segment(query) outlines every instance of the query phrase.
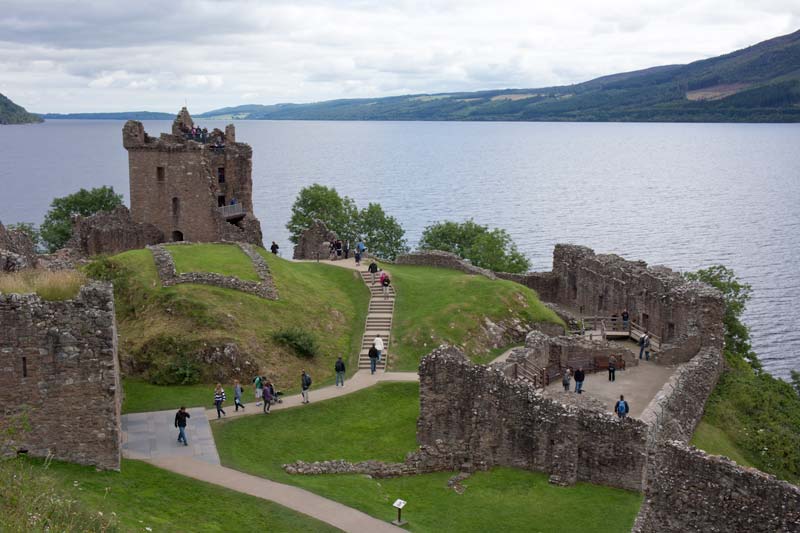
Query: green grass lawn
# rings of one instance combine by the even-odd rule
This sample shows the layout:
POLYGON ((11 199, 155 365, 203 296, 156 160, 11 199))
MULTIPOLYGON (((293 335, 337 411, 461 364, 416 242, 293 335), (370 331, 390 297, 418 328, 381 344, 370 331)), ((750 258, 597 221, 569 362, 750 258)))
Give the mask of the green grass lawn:
MULTIPOLYGON (((108 516, 115 513, 120 531, 187 532, 247 532, 256 531, 297 532, 304 531, 325 532, 338 530, 328 525, 274 503, 169 472, 139 461, 124 460, 120 472, 97 471, 92 467, 53 462, 44 473, 52 478, 66 496, 79 500, 85 507, 108 516)), ((40 465, 36 470, 44 470, 40 465)))
POLYGON ((691 440, 690 444, 709 453, 717 455, 724 455, 741 465, 750 467, 754 466, 744 457, 743 453, 723 430, 705 421, 701 421, 697 427, 691 440))
POLYGON ((297 460, 311 461, 329 459, 402 461, 407 452, 416 448, 416 422, 419 404, 417 383, 385 383, 337 399, 316 403, 310 405, 264 415, 211 423, 223 465, 274 480, 297 485, 385 520, 392 520, 397 515, 391 504, 399 497, 409 502, 404 514, 413 531, 462 531, 621 532, 630 530, 641 503, 641 495, 632 492, 580 483, 567 488, 548 485, 546 475, 508 468, 499 468, 476 474, 464 482, 467 490, 462 496, 447 488, 447 481, 454 473, 437 473, 410 477, 378 480, 358 475, 292 476, 283 472, 282 465, 297 460))
POLYGON ((493 280, 477 275, 469 275, 455 270, 429 267, 386 265, 397 291, 397 296, 393 326, 390 365, 394 370, 415 370, 421 358, 444 342, 463 347, 467 356, 485 363, 492 354, 499 354, 519 341, 508 340, 508 346, 494 348, 484 329, 485 317, 496 323, 516 319, 526 323, 545 322, 563 323, 555 313, 543 305, 534 291, 517 283, 503 280, 493 280))
POLYGON ((178 245, 166 246, 173 258, 178 273, 199 272, 208 272, 237 277, 243 280, 259 281, 251 260, 238 246, 230 244, 194 244, 192 245, 178 245))
MULTIPOLYGON (((151 253, 147 250, 133 250, 113 257, 110 262, 118 268, 114 280, 121 359, 125 368, 127 362, 135 362, 134 380, 126 380, 125 412, 156 409, 172 409, 179 403, 206 405, 206 395, 214 383, 214 366, 201 361, 197 363, 207 375, 203 385, 153 387, 141 382, 154 372, 151 368, 167 368, 176 358, 170 350, 151 347, 164 338, 189 346, 235 342, 242 352, 258 362, 261 371, 276 383, 276 388, 288 392, 298 388, 301 367, 307 369, 318 386, 333 380, 333 365, 337 356, 344 356, 350 373, 355 372, 370 293, 355 272, 326 264, 289 262, 259 248, 269 265, 280 296, 280 300, 272 301, 238 291, 203 285, 184 284, 166 288, 160 286, 151 253), (303 357, 273 339, 273 332, 299 326, 317 338, 320 350, 313 358, 303 357)), ((247 259, 241 250, 229 245, 176 245, 187 261, 193 256, 195 247, 214 250, 216 261, 232 252, 247 259)), ((250 383, 257 369, 243 368, 238 379, 246 384, 250 383)), ((189 261, 189 270, 204 268, 203 260, 196 267, 189 261)))

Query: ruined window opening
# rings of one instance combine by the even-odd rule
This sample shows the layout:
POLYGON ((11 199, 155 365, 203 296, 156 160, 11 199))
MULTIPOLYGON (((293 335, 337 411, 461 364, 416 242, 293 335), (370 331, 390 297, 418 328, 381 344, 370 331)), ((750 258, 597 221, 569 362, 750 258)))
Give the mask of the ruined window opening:
POLYGON ((642 326, 647 330, 649 326, 649 316, 647 313, 643 313, 642 316, 642 326))
POLYGON ((223 167, 218 167, 218 182, 221 183, 225 183, 225 168, 223 167))
POLYGON ((675 325, 673 322, 669 322, 668 321, 667 328, 666 340, 671 340, 675 335, 675 325))
POLYGON ((226 205, 226 199, 225 195, 219 195, 218 198, 218 207, 222 207, 226 205))
POLYGON ((22 357, 22 369, 23 377, 27 377, 28 376, 27 365, 27 359, 26 357, 22 357))
POLYGON ((605 299, 603 294, 600 294, 598 297, 598 311, 600 311, 604 310, 604 299, 605 299))
POLYGON ((159 166, 158 168, 157 166, 157 181, 160 182, 164 182, 165 180, 165 167, 163 167, 159 166))
POLYGON ((172 200, 172 213, 173 219, 176 223, 177 222, 180 216, 180 201, 178 197, 173 197, 172 200))
POLYGON ((176 230, 172 232, 172 241, 175 242, 179 242, 184 240, 183 234, 180 230, 176 230))

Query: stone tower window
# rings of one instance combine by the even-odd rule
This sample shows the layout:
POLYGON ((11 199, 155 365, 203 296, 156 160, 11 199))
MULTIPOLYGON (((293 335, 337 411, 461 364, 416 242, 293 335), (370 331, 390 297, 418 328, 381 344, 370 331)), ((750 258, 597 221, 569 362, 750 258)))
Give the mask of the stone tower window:
POLYGON ((173 221, 177 223, 179 219, 180 215, 180 201, 178 197, 173 197, 172 200, 172 213, 173 221))
POLYGON ((156 175, 157 173, 157 181, 160 182, 164 182, 165 180, 165 167, 158 166, 156 170, 157 170, 156 175))
POLYGON ((226 205, 226 199, 225 195, 218 195, 218 207, 222 207, 226 205))
POLYGON ((28 376, 27 365, 27 359, 26 357, 22 357, 22 369, 23 377, 27 377, 28 376))
POLYGON ((223 167, 218 167, 218 182, 221 183, 225 183, 225 168, 223 167))

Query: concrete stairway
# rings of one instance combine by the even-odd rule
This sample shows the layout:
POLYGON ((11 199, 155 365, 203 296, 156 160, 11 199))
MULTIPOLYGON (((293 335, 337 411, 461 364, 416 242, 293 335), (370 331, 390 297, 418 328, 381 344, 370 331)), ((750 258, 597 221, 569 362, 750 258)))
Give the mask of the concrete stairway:
POLYGON ((376 336, 380 335, 384 343, 384 350, 381 356, 381 360, 376 369, 385 371, 391 341, 390 337, 392 324, 395 296, 394 285, 389 286, 389 293, 384 300, 382 288, 379 284, 379 274, 377 274, 375 284, 371 284, 371 274, 365 270, 359 270, 363 280, 370 290, 371 296, 366 322, 365 332, 362 341, 358 365, 358 369, 370 369, 370 363, 368 352, 376 336))

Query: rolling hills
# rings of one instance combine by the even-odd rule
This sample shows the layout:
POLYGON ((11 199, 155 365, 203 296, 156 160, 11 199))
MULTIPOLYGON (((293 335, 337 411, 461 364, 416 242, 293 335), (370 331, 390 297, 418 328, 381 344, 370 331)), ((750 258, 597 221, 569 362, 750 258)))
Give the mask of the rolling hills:
POLYGON ((0 94, 0 124, 5 125, 39 123, 43 121, 42 118, 34 114, 28 112, 22 107, 16 104, 4 95, 0 94))

